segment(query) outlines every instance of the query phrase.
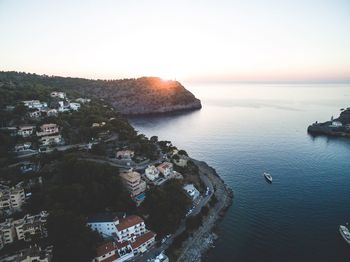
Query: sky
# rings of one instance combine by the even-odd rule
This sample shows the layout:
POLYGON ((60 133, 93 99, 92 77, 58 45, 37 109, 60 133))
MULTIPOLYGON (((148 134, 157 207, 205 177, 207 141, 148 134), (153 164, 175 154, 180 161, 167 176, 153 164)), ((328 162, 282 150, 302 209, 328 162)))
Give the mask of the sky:
POLYGON ((163 1, 146 0, 82 1, 68 0, 53 1, 21 0, 0 0, 0 70, 10 70, 30 72, 40 74, 110 79, 146 76, 158 76, 162 78, 196 82, 227 81, 335 81, 350 80, 350 0, 243 0, 239 1, 211 0, 163 1))

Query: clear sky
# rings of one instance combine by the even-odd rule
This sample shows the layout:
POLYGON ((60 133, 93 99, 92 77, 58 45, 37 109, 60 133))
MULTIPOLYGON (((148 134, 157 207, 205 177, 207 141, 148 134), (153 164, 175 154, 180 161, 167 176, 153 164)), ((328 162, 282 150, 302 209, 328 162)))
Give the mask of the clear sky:
POLYGON ((219 0, 155 1, 151 0, 75 1, 0 0, 0 70, 11 70, 68 76, 77 76, 91 78, 117 78, 147 76, 159 76, 163 78, 191 81, 292 80, 339 80, 350 79, 350 0, 253 0, 229 1, 219 0))

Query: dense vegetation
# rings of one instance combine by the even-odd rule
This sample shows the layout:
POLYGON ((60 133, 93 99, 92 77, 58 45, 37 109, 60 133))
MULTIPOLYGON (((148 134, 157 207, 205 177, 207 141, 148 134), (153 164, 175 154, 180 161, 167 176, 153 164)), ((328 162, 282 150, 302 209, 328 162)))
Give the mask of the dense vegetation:
POLYGON ((178 181, 168 181, 163 187, 155 187, 151 189, 147 192, 146 198, 142 205, 142 211, 150 216, 147 222, 155 232, 156 232, 161 236, 171 233, 174 233, 178 227, 181 221, 185 216, 187 210, 191 203, 191 201, 184 192, 182 188, 182 184, 178 181))
POLYGON ((144 77, 136 79, 108 80, 93 80, 78 78, 62 77, 11 72, 0 72, 0 88, 4 88, 8 91, 7 96, 2 97, 2 94, 0 90, 0 107, 9 103, 16 97, 20 99, 33 99, 34 97, 41 98, 35 92, 41 93, 47 87, 61 90, 62 91, 69 92, 71 96, 75 93, 85 96, 92 96, 97 98, 101 98, 113 105, 116 110, 124 114, 152 113, 182 109, 197 109, 201 107, 200 101, 197 99, 177 81, 164 81, 159 78, 153 77, 144 77), (32 98, 29 94, 33 94, 32 98))

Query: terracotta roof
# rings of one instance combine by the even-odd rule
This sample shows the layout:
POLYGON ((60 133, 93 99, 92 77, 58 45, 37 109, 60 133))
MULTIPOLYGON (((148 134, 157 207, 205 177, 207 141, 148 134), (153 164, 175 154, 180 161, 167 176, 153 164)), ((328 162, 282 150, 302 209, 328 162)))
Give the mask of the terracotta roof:
POLYGON ((118 249, 120 249, 124 247, 126 247, 131 243, 128 241, 124 241, 122 242, 117 242, 115 243, 118 249))
POLYGON ((135 249, 139 247, 141 245, 154 237, 155 237, 155 234, 151 231, 150 231, 146 233, 136 238, 136 239, 131 245, 133 249, 135 249))
POLYGON ((172 164, 167 162, 165 162, 161 164, 156 168, 163 168, 161 169, 171 168, 172 166, 172 164))
POLYGON ((138 216, 134 215, 132 215, 125 218, 119 220, 119 223, 116 227, 118 231, 121 231, 128 228, 133 226, 142 222, 144 222, 143 219, 138 216))
POLYGON ((96 252, 97 256, 98 257, 108 253, 116 249, 113 241, 109 241, 105 242, 100 245, 96 248, 96 252))

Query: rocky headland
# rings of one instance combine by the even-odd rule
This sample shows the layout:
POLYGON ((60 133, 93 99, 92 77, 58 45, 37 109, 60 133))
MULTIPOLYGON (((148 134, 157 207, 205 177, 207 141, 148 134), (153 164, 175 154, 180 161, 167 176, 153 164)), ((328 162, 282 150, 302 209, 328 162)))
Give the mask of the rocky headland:
MULTIPOLYGON (((55 90, 63 91, 69 93, 76 93, 89 97, 93 97, 101 99, 112 105, 120 113, 126 115, 134 115, 160 113, 188 110, 201 109, 201 101, 198 99, 179 82, 170 80, 163 80, 157 77, 145 77, 129 79, 111 80, 93 80, 89 79, 65 77, 41 75, 16 72, 0 72, 0 86, 11 86, 15 88, 22 87, 30 88, 36 86, 40 86, 51 87, 55 90)), ((31 99, 30 97, 25 99, 31 99)))
POLYGON ((331 136, 346 137, 350 137, 350 107, 346 109, 342 109, 342 111, 339 117, 330 121, 328 121, 321 123, 316 122, 309 126, 307 130, 309 134, 316 135, 326 135, 331 136))

